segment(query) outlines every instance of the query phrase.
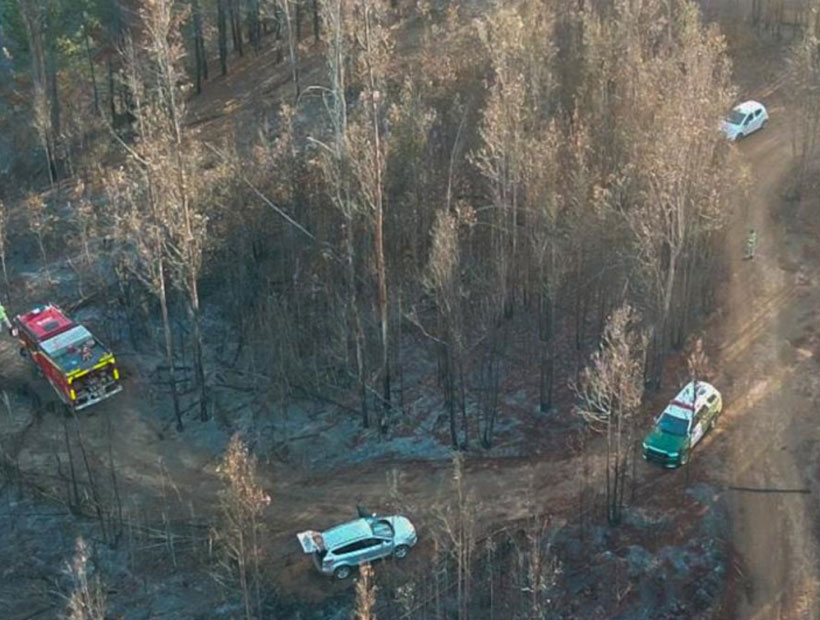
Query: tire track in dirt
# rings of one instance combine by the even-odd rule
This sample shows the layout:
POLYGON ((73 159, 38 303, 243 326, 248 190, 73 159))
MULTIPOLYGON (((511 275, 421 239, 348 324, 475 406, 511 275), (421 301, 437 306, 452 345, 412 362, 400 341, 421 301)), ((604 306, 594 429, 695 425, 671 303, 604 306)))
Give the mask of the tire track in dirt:
MULTIPOLYGON (((727 391, 727 415, 704 443, 714 443, 718 450, 698 449, 706 457, 695 464, 714 463, 723 484, 799 486, 801 475, 790 453, 765 459, 777 443, 794 441, 789 435, 792 419, 771 408, 772 395, 782 390, 802 368, 776 355, 784 336, 793 333, 787 321, 780 319, 796 305, 805 303, 802 289, 777 269, 776 222, 764 222, 767 206, 778 204, 775 190, 788 168, 788 136, 782 122, 775 118, 769 128, 738 146, 752 168, 754 192, 749 211, 762 234, 760 257, 748 264, 739 260, 746 221, 737 220, 732 238, 738 240, 734 274, 730 283, 731 315, 719 356, 726 380, 736 384, 727 391), (768 348, 771 367, 749 365, 748 357, 768 348), (751 292, 743 281, 760 277, 762 290, 751 292), (752 439, 746 431, 747 422, 761 425, 752 439)), ((434 505, 448 492, 452 468, 447 462, 433 465, 405 462, 346 468, 324 476, 302 475, 285 466, 264 466, 262 478, 275 499, 265 518, 272 525, 271 550, 283 559, 283 570, 290 582, 284 589, 301 593, 312 589, 319 598, 337 587, 311 575, 308 559, 297 551, 293 532, 303 526, 320 526, 348 517, 355 502, 376 506, 385 504, 389 472, 396 470, 403 501, 417 512, 420 522, 433 520, 434 505)), ((816 601, 816 587, 809 570, 816 566, 809 514, 814 498, 741 495, 732 500, 735 544, 745 559, 750 586, 737 618, 795 618, 784 613, 804 600, 816 601)), ((498 528, 536 512, 571 515, 578 486, 576 477, 582 462, 579 456, 552 463, 535 456, 522 459, 489 459, 467 464, 469 485, 487 512, 482 512, 482 526, 498 528)), ((190 488, 213 494, 212 473, 204 474, 211 455, 188 448, 182 450, 181 441, 157 441, 135 396, 133 404, 129 399, 111 402, 112 409, 123 413, 118 431, 118 457, 126 461, 129 473, 149 469, 151 459, 161 456, 172 461, 176 483, 190 482, 190 488)), ((683 485, 685 477, 642 467, 639 483, 642 493, 660 493, 683 485)), ((782 81, 753 93, 754 98, 765 99, 782 87, 782 81)), ((141 491, 151 482, 139 480, 141 491)))
MULTIPOLYGON (((724 345, 719 352, 722 380, 727 382, 730 395, 727 420, 717 438, 726 448, 709 458, 717 478, 727 484, 761 489, 814 488, 814 482, 807 480, 800 462, 803 438, 810 421, 811 404, 794 386, 801 376, 814 370, 787 345, 801 332, 800 317, 806 307, 818 303, 816 290, 799 285, 799 274, 791 274, 787 235, 775 212, 782 202, 780 192, 790 173, 791 155, 784 112, 773 119, 768 130, 739 145, 742 157, 750 166, 752 189, 747 211, 737 215, 730 236, 739 246, 732 253, 732 277, 728 286, 729 312, 724 330, 724 345), (745 231, 750 225, 760 232, 760 251, 753 261, 742 261, 740 248, 745 231)), ((812 516, 817 504, 812 494, 792 494, 732 492, 729 496, 734 545, 744 561, 745 586, 735 616, 754 620, 818 618, 816 606, 806 606, 805 601, 817 601, 817 552, 812 516)))

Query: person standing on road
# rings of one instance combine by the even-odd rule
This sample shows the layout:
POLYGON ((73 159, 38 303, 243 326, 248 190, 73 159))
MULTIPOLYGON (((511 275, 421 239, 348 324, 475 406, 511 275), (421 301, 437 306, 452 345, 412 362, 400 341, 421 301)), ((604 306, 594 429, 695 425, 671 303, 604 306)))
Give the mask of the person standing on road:
POLYGON ((747 236, 744 257, 744 259, 749 260, 754 259, 757 243, 757 235, 755 229, 750 229, 747 236))

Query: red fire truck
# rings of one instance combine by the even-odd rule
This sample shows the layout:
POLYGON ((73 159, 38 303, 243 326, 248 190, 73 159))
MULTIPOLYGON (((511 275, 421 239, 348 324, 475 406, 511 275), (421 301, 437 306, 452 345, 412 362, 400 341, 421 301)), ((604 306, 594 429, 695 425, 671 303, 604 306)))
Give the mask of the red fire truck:
POLYGON ((56 305, 48 304, 14 317, 13 328, 22 345, 21 354, 29 356, 38 369, 50 383, 64 404, 72 410, 81 410, 121 391, 120 375, 113 354, 84 326, 72 320, 56 305))

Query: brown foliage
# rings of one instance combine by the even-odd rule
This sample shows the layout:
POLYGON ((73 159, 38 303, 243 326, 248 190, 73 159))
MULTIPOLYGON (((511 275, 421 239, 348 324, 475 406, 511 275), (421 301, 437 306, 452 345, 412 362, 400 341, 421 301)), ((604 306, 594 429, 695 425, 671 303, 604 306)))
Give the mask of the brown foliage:
POLYGON ((99 575, 89 575, 89 548, 82 537, 77 537, 76 548, 73 560, 68 564, 67 571, 71 579, 73 588, 68 597, 66 620, 106 620, 106 593, 99 575))
POLYGON ((270 504, 271 498, 262 488, 257 478, 256 461, 239 435, 234 434, 216 471, 226 486, 219 494, 222 513, 222 522, 215 534, 225 553, 226 568, 228 573, 236 576, 242 594, 246 618, 259 617, 260 594, 261 538, 262 531, 261 514, 265 507, 270 504))
POLYGON ((372 583, 374 572, 370 564, 366 563, 359 567, 359 578, 356 584, 356 597, 355 610, 353 616, 354 620, 377 620, 375 609, 377 587, 372 583))
POLYGON ((638 318, 630 306, 624 305, 609 317, 601 341, 600 349, 592 355, 589 366, 582 372, 580 384, 575 389, 579 401, 575 410, 593 430, 598 432, 605 431, 607 436, 607 452, 605 466, 607 502, 607 518, 612 523, 617 523, 620 519, 629 458, 632 447, 634 419, 643 398, 646 338, 637 325, 638 318))

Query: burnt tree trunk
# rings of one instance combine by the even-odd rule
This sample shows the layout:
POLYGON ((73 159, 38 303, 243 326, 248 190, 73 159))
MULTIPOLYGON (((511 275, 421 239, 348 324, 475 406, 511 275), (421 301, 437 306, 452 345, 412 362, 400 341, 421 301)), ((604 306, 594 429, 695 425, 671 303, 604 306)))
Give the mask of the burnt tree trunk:
POLYGON ((116 127, 117 120, 116 111, 116 105, 114 81, 114 75, 113 64, 110 56, 107 63, 108 73, 108 84, 109 102, 111 118, 111 123, 113 127, 116 127))
POLYGON ((207 79, 207 61, 205 57, 204 39, 203 38, 201 9, 199 0, 192 0, 193 22, 193 31, 195 74, 196 94, 202 93, 202 84, 203 80, 207 79))
POLYGON ((298 42, 300 41, 302 29, 303 9, 301 0, 293 0, 296 8, 295 11, 295 38, 296 44, 298 47, 298 42))
POLYGON ((261 36, 259 8, 259 4, 258 0, 247 0, 246 7, 246 18, 249 42, 253 45, 255 51, 258 52, 260 48, 261 40, 261 36))
POLYGON ((320 28, 320 11, 319 4, 318 0, 312 0, 313 20, 313 24, 314 42, 319 44, 321 35, 320 28))
POLYGON ((61 133, 61 112, 57 74, 57 59, 54 38, 49 36, 49 42, 47 46, 47 79, 50 103, 51 127, 53 137, 56 142, 61 133))
POLYGON ((227 17, 225 7, 225 2, 230 0, 217 0, 217 15, 218 45, 221 73, 223 76, 227 75, 227 57, 228 53, 227 36, 227 17))
POLYGON ((173 349, 173 337, 168 309, 165 279, 164 261, 160 258, 158 269, 159 273, 158 294, 161 310, 166 361, 169 369, 169 381, 171 392, 175 418, 177 423, 176 427, 178 432, 182 432, 184 428, 181 415, 173 349))
POLYGON ((86 23, 84 23, 83 29, 85 50, 90 72, 90 76, 92 85, 93 102, 95 114, 102 116, 99 93, 96 77, 95 65, 93 59, 92 51, 86 23))
POLYGON ((228 0, 229 4, 229 16, 230 20, 233 45, 233 49, 242 57, 244 53, 243 50, 242 31, 240 21, 239 9, 236 5, 237 0, 228 0))

